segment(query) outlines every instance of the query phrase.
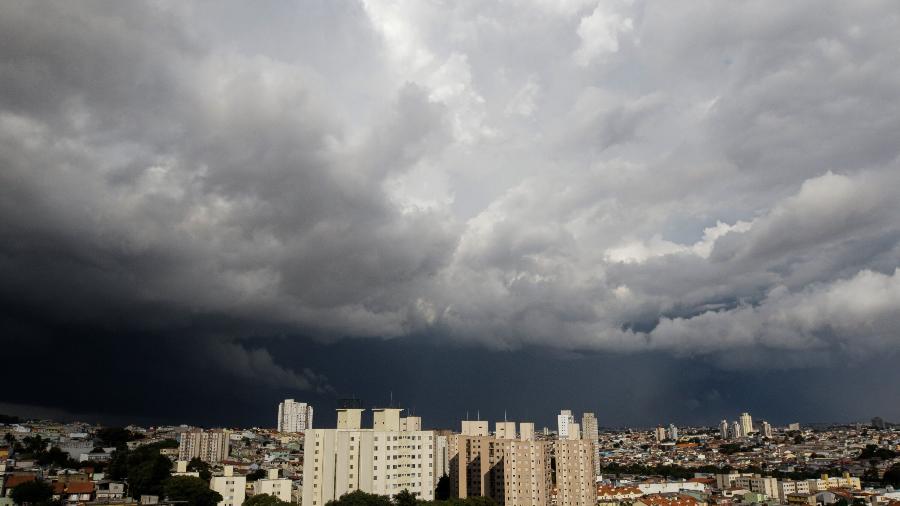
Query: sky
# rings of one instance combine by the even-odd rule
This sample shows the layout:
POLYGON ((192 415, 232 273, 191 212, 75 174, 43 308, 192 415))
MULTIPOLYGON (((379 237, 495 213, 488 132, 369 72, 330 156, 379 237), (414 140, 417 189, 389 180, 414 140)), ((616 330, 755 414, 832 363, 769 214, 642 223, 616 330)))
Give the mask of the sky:
POLYGON ((0 390, 0 413, 120 423, 187 423, 211 426, 274 426, 277 401, 289 397, 314 403, 318 427, 332 425, 338 398, 357 397, 368 407, 398 403, 432 427, 456 427, 466 416, 552 424, 559 409, 596 412, 602 427, 711 424, 746 411, 777 424, 900 418, 900 9, 894 1, 808 1, 481 0, 435 1, 314 0, 193 3, 164 1, 126 2, 0 2, 0 364, 9 385, 0 390))

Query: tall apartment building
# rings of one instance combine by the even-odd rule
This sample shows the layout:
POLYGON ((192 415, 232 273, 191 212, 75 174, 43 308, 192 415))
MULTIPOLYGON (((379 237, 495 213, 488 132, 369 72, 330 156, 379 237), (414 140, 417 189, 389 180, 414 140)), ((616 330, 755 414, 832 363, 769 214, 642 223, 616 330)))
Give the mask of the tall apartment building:
POLYGON ((581 425, 583 438, 591 442, 593 447, 594 459, 594 470, 595 476, 600 475, 599 442, 599 428, 597 420, 594 414, 590 412, 585 412, 582 417, 582 423, 581 425))
POLYGON ((337 429, 312 429, 305 432, 302 506, 322 506, 346 493, 358 490, 374 494, 392 496, 405 489, 420 499, 429 501, 434 499, 434 467, 435 435, 434 431, 409 430, 421 426, 421 421, 409 420, 401 416, 402 408, 373 409, 373 429, 361 429, 362 408, 338 409, 337 429))
POLYGON ((241 506, 245 500, 246 482, 246 476, 234 475, 232 466, 225 465, 221 476, 213 476, 210 482, 210 489, 219 493, 223 497, 222 501, 218 502, 218 506, 241 506))
POLYGON ((740 421, 742 436, 748 436, 754 432, 752 418, 750 414, 746 412, 741 413, 739 421, 740 421))
POLYGON ((295 402, 294 399, 287 399, 278 404, 277 427, 278 432, 301 432, 313 428, 313 417, 314 411, 312 406, 302 402, 295 402))
POLYGON ((198 429, 184 432, 180 435, 178 455, 178 460, 185 461, 189 461, 195 457, 209 463, 217 463, 226 459, 229 455, 229 443, 230 431, 226 430, 214 430, 206 431, 198 429))
POLYGON ((551 486, 551 443, 547 441, 536 441, 534 437, 534 427, 532 423, 520 423, 517 438, 514 422, 497 422, 494 436, 487 435, 485 428, 487 422, 462 422, 462 433, 448 436, 449 472, 452 496, 462 498, 480 496, 489 497, 500 505, 521 506, 549 506, 551 486))
POLYGON ((673 441, 677 441, 678 439, 678 431, 677 427, 673 424, 670 424, 667 431, 667 435, 669 439, 673 441))
POLYGON ((767 438, 771 438, 773 437, 773 433, 771 424, 766 421, 762 421, 761 427, 762 435, 767 438))
POLYGON ((558 430, 557 434, 559 438, 563 439, 568 438, 569 434, 569 426, 574 423, 574 417, 571 410, 561 410, 560 414, 557 416, 558 430))
POLYGON ((655 438, 657 442, 665 441, 666 437, 666 431, 663 427, 659 426, 655 429, 654 434, 655 438))
POLYGON ((740 423, 741 422, 735 421, 732 426, 732 437, 736 439, 740 438, 745 436, 745 435, 742 431, 742 427, 740 423))
POLYGON ((594 459, 593 444, 588 440, 582 439, 573 431, 568 439, 559 439, 554 442, 553 455, 555 462, 555 486, 557 491, 556 500, 557 506, 592 506, 596 503, 597 491, 594 470, 594 459))
POLYGON ((719 428, 720 438, 724 440, 729 438, 728 437, 728 424, 727 420, 722 420, 720 423, 719 428))

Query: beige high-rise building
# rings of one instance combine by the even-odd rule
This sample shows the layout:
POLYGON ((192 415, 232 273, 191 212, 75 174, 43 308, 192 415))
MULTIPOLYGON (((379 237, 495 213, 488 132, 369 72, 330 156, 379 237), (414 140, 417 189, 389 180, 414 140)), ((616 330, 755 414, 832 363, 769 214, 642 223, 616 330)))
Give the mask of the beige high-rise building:
POLYGON ((278 468, 266 469, 266 478, 255 480, 252 485, 254 495, 264 494, 272 496, 286 502, 291 502, 292 490, 292 480, 287 478, 280 478, 278 468))
POLYGON ((739 418, 741 428, 742 436, 746 437, 747 436, 754 432, 752 418, 750 414, 745 412, 740 415, 740 420, 739 418))
POLYGON ((599 428, 597 420, 594 414, 590 412, 585 412, 582 417, 582 426, 581 424, 583 438, 591 442, 593 448, 594 468, 595 476, 600 475, 599 444, 599 428))
POLYGON ((557 417, 557 427, 558 429, 557 434, 560 439, 564 439, 569 437, 569 426, 574 423, 574 417, 571 410, 561 410, 559 415, 557 417))
POLYGON ((217 463, 226 459, 229 455, 230 431, 226 430, 214 430, 206 431, 198 429, 181 433, 179 443, 179 449, 178 460, 185 461, 189 461, 193 458, 198 458, 208 463, 217 463))
POLYGON ((302 506, 322 506, 346 493, 358 490, 379 495, 393 496, 405 489, 420 499, 429 501, 434 499, 434 471, 435 435, 434 431, 410 430, 421 426, 421 420, 416 417, 401 418, 401 409, 391 408, 373 410, 373 429, 361 429, 362 409, 339 409, 337 429, 312 429, 305 433, 302 506))
POLYGON ((594 469, 594 455, 592 442, 588 440, 575 438, 570 435, 570 439, 559 439, 554 444, 553 453, 556 463, 555 485, 557 490, 556 501, 557 506, 593 506, 596 502, 597 493, 594 469))
POLYGON ((551 479, 550 442, 534 440, 534 427, 532 423, 521 423, 517 439, 514 422, 497 422, 494 437, 481 434, 482 423, 463 422, 463 434, 448 436, 448 452, 450 456, 450 470, 451 494, 460 498, 479 496, 491 497, 497 504, 514 506, 548 506, 550 501, 551 479))

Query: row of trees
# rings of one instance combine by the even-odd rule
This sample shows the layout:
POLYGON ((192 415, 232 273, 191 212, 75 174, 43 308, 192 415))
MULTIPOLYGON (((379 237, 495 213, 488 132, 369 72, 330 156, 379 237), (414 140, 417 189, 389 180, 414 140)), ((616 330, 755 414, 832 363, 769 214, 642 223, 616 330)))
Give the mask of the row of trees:
POLYGON ((356 491, 343 495, 337 500, 328 501, 325 506, 497 506, 496 502, 486 497, 472 497, 464 499, 449 499, 430 501, 419 500, 407 490, 403 490, 392 498, 385 496, 356 491))

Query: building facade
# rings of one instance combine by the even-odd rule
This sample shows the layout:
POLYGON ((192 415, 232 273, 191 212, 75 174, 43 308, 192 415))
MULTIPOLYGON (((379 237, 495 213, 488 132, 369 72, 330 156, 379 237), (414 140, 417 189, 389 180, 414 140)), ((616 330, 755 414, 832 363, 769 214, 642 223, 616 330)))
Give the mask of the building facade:
POLYGON ((591 442, 593 446, 594 458, 594 472, 595 476, 600 475, 599 442, 599 427, 597 419, 594 414, 595 413, 587 412, 582 415, 582 423, 581 425, 583 438, 591 442))
POLYGON ((278 432, 301 432, 313 428, 313 417, 314 411, 312 406, 302 402, 297 402, 292 399, 287 399, 278 404, 277 427, 278 432))
POLYGON ((245 500, 246 482, 246 477, 234 474, 232 465, 225 465, 221 476, 214 476, 210 481, 210 489, 219 493, 223 497, 222 501, 218 502, 218 506, 241 506, 245 500))
POLYGON ((217 463, 226 459, 229 455, 229 447, 230 431, 226 430, 213 430, 207 431, 198 429, 180 433, 178 453, 178 460, 183 461, 189 461, 193 458, 198 458, 208 463, 217 463))
POLYGON ((569 437, 570 425, 574 424, 574 417, 571 410, 561 410, 560 414, 557 417, 557 426, 558 430, 557 433, 559 438, 564 439, 569 437))
POLYGON ((401 426, 415 426, 401 417, 402 409, 390 408, 373 410, 373 429, 361 429, 362 409, 338 409, 338 428, 308 430, 305 437, 302 506, 322 506, 346 493, 358 490, 374 494, 392 496, 405 489, 421 500, 434 500, 434 470, 435 435, 433 431, 402 430, 401 426))
POLYGON ((569 439, 558 439, 553 445, 553 457, 555 461, 555 473, 556 505, 561 506, 592 506, 596 503, 597 491, 594 469, 594 457, 593 446, 590 441, 578 438, 571 434, 569 439))

